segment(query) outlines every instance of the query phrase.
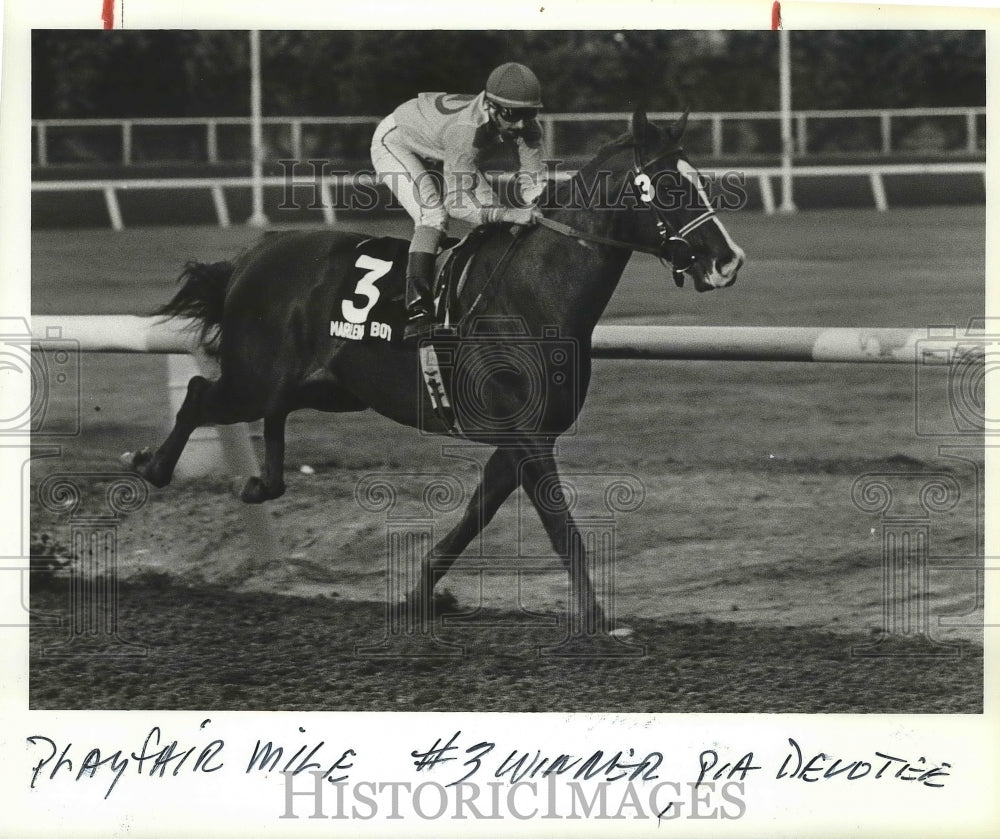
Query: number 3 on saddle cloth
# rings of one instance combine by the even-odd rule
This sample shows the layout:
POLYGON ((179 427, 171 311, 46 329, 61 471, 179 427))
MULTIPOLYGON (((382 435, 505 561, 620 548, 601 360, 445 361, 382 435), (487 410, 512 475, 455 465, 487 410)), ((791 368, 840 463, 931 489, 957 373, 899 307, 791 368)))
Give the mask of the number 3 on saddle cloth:
MULTIPOLYGON (((328 336, 346 341, 372 342, 383 341, 395 345, 402 344, 407 314, 405 307, 405 273, 409 246, 406 240, 389 237, 363 239, 355 247, 347 272, 331 305, 328 336)), ((421 370, 432 406, 439 419, 451 432, 459 431, 446 389, 451 382, 446 382, 438 360, 438 351, 446 352, 441 346, 455 341, 455 331, 448 329, 450 309, 478 246, 482 228, 478 228, 461 240, 446 239, 443 244, 445 249, 439 258, 435 287, 437 327, 431 340, 420 341, 419 348, 421 370)))

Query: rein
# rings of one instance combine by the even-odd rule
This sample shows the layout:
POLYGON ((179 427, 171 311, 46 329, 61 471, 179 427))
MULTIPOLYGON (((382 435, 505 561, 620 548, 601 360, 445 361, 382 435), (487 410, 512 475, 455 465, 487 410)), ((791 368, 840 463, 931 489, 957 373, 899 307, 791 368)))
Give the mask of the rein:
POLYGON ((651 247, 586 232, 580 230, 566 224, 549 219, 545 217, 540 217, 537 223, 560 234, 573 238, 640 252, 648 253, 659 256, 660 252, 659 247, 651 247))
MULTIPOLYGON (((467 322, 481 302, 486 292, 490 290, 494 280, 502 267, 506 267, 509 261, 520 236, 515 234, 510 243, 487 278, 481 289, 467 309, 458 320, 453 328, 458 330, 467 322)), ((446 313, 444 327, 451 327, 450 320, 450 314, 446 308, 446 313)), ((475 260, 476 256, 474 254, 471 260, 475 260)))

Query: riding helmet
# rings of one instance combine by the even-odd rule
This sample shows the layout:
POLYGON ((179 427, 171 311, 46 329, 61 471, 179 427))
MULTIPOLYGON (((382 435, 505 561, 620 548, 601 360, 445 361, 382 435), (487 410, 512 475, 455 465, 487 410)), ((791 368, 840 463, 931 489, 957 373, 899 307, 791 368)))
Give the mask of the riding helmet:
POLYGON ((487 98, 496 104, 504 107, 519 108, 542 108, 540 81, 529 68, 516 62, 509 62, 496 67, 488 77, 485 90, 487 98))

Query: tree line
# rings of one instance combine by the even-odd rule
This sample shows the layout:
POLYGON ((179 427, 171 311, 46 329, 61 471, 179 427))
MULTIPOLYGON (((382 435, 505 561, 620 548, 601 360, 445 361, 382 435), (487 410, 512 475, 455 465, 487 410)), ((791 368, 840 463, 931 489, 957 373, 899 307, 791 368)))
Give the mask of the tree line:
MULTIPOLYGON (((262 33, 263 106, 266 115, 381 115, 420 91, 477 92, 493 66, 512 59, 530 65, 542 80, 546 107, 551 112, 625 111, 639 104, 651 110, 775 110, 778 106, 778 37, 774 32, 629 30, 619 31, 271 31, 262 33)), ((246 32, 186 30, 89 31, 37 30, 32 33, 32 113, 34 119, 243 116, 249 113, 249 40, 246 32)), ((960 106, 984 106, 986 86, 986 45, 983 31, 843 31, 791 32, 793 107, 800 109, 960 106)))

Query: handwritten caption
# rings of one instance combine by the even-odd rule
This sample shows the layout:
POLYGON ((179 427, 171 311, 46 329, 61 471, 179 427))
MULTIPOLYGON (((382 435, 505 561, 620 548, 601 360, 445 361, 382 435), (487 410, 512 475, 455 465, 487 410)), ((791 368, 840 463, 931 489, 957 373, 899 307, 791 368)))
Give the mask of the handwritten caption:
MULTIPOLYGON (((815 782, 841 777, 853 782, 870 776, 876 779, 891 778, 902 781, 914 781, 929 787, 944 787, 943 779, 949 776, 950 763, 931 764, 922 756, 915 762, 880 751, 874 751, 870 759, 845 760, 824 752, 806 753, 794 738, 788 738, 789 751, 773 778, 815 782)), ((626 755, 621 750, 607 757, 602 749, 585 758, 566 754, 544 755, 539 749, 532 753, 515 750, 498 760, 493 775, 497 778, 508 777, 513 783, 524 779, 572 773, 573 780, 599 778, 607 783, 624 779, 650 781, 660 778, 657 772, 665 757, 660 751, 650 751, 640 758, 631 747, 626 755)), ((461 732, 457 732, 445 743, 439 738, 429 750, 411 752, 417 772, 435 768, 440 764, 460 760, 460 753, 469 756, 458 765, 468 771, 448 784, 453 785, 470 780, 482 770, 485 758, 496 750, 496 743, 481 741, 462 749, 456 744, 461 732)), ((746 781, 752 772, 764 771, 764 766, 755 764, 754 751, 744 753, 734 761, 723 761, 716 749, 705 749, 699 755, 697 785, 710 781, 746 781)))
MULTIPOLYGON (((105 767, 112 777, 103 798, 108 798, 131 764, 136 775, 153 778, 176 777, 183 772, 210 775, 224 769, 226 764, 223 754, 227 744, 221 739, 215 739, 204 745, 182 746, 177 739, 166 742, 160 726, 153 726, 139 750, 128 752, 120 748, 112 752, 109 748, 92 747, 84 752, 71 742, 62 747, 49 737, 42 735, 33 735, 27 738, 28 743, 45 751, 32 770, 30 786, 33 790, 41 780, 55 781, 58 776, 72 777, 76 781, 95 778, 99 770, 105 767)), ((352 748, 341 749, 336 759, 331 762, 330 755, 337 750, 324 741, 302 744, 293 753, 290 746, 275 746, 272 741, 264 742, 258 738, 245 763, 245 775, 256 771, 298 774, 309 771, 321 771, 324 778, 332 783, 347 781, 357 752, 352 748)), ((203 730, 210 726, 211 720, 206 718, 200 725, 203 730)), ((299 727, 299 733, 305 733, 306 729, 299 727)))
MULTIPOLYGON (((76 782, 103 780, 104 799, 112 795, 127 772, 146 778, 176 777, 185 772, 210 777, 226 770, 231 772, 296 775, 306 772, 333 785, 348 783, 359 758, 359 750, 345 743, 331 744, 324 739, 300 738, 306 742, 279 744, 258 738, 252 747, 228 745, 222 738, 209 739, 210 718, 199 725, 202 741, 192 743, 166 737, 160 726, 152 726, 138 750, 78 745, 73 742, 62 743, 39 733, 26 738, 35 761, 30 770, 30 788, 66 779, 76 782)), ((662 751, 631 748, 615 750, 596 749, 578 754, 504 747, 494 741, 465 736, 458 730, 447 739, 438 736, 428 748, 406 750, 415 773, 434 773, 443 788, 500 781, 511 785, 537 779, 642 784, 658 781, 666 758, 662 751)), ((780 781, 825 782, 854 781, 907 782, 931 788, 943 788, 951 774, 949 761, 934 762, 921 755, 916 760, 880 749, 853 759, 807 748, 789 736, 781 763, 766 761, 750 750, 734 757, 712 748, 702 750, 687 771, 692 787, 725 782, 745 782, 752 778, 768 776, 780 781)))

